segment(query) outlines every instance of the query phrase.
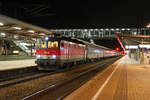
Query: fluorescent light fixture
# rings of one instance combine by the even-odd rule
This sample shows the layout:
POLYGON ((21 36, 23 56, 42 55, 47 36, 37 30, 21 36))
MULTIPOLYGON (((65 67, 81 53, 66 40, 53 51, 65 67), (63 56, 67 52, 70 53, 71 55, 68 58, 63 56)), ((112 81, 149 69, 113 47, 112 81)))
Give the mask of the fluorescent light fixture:
POLYGON ((120 28, 115 29, 118 31, 119 29, 120 28))
POLYGON ((0 24, 0 26, 3 26, 4 25, 1 21, 0 24))
POLYGON ((104 29, 108 31, 110 29, 104 29))
POLYGON ((5 33, 1 33, 0 32, 1 36, 6 36, 6 34, 5 33))
POLYGON ((18 38, 18 35, 14 35, 14 38, 18 38))
POLYGON ((120 29, 124 31, 125 29, 124 28, 120 29))
POLYGON ((113 31, 115 29, 110 29, 113 31))
POLYGON ((98 50, 94 50, 95 53, 100 53, 100 51, 98 50))
POLYGON ((44 33, 40 33, 40 35, 46 35, 44 33))
POLYGON ((83 30, 86 32, 89 30, 85 29, 83 30))
POLYGON ((129 30, 130 30, 130 28, 126 29, 129 30))
POLYGON ((128 49, 138 49, 138 45, 126 45, 125 48, 128 49))
POLYGON ((145 27, 150 28, 150 23, 145 27))
POLYGON ((36 32, 34 30, 30 30, 27 32, 34 33, 36 32))
POLYGON ((141 48, 145 48, 149 49, 150 48, 150 44, 139 44, 140 49, 141 48))
POLYGON ((12 27, 18 30, 21 30, 23 28, 17 27, 12 27))
POLYGON ((16 50, 17 51, 14 51, 12 52, 18 54, 20 52, 16 50))

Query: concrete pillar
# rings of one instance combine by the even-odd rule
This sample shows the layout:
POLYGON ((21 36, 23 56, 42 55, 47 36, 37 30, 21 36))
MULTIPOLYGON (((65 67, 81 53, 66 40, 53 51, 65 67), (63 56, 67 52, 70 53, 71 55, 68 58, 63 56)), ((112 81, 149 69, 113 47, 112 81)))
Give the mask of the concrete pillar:
POLYGON ((143 64, 144 62, 144 56, 143 49, 141 49, 140 52, 140 64, 143 64))

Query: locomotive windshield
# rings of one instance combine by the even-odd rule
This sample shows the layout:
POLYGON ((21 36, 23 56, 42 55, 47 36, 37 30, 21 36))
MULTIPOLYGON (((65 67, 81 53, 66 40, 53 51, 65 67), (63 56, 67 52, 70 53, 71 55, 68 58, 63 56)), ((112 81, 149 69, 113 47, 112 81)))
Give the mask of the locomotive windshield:
POLYGON ((48 48, 58 48, 58 41, 55 41, 51 42, 53 41, 48 41, 48 48))
POLYGON ((47 48, 59 48, 59 43, 58 39, 50 37, 46 37, 42 39, 38 42, 38 48, 44 48, 42 49, 47 48))
POLYGON ((58 41, 41 41, 41 46, 39 47, 44 48, 58 48, 58 41))

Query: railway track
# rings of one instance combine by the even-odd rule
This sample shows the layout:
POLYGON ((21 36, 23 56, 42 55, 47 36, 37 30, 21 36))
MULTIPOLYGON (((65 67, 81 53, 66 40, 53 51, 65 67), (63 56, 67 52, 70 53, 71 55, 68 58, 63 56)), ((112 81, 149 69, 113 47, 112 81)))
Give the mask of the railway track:
MULTIPOLYGON (((30 68, 30 70, 27 70, 30 72, 24 71, 26 72, 21 71, 23 72, 18 72, 18 74, 17 75, 11 74, 13 73, 9 73, 11 71, 5 72, 3 72, 3 74, 8 73, 10 74, 7 75, 9 76, 3 76, 0 80, 0 88, 8 87, 8 86, 16 84, 27 81, 35 79, 46 76, 62 72, 72 69, 74 68, 64 69, 62 69, 58 71, 53 71, 45 72, 41 71, 41 72, 36 69, 35 70, 36 66, 33 67, 35 68, 30 68)), ((16 69, 19 70, 20 71, 20 69, 16 69)), ((13 72, 15 71, 14 69, 13 72)))
MULTIPOLYGON (((42 95, 47 91, 51 91, 52 94, 54 99, 51 100, 54 100, 58 98, 61 98, 67 95, 73 91, 74 90, 78 88, 92 77, 96 75, 96 73, 100 72, 100 70, 103 70, 107 65, 109 61, 109 65, 110 63, 110 61, 114 62, 116 60, 120 58, 116 57, 114 58, 112 58, 104 59, 100 61, 86 64, 78 65, 77 65, 73 68, 62 70, 64 69, 54 72, 45 72, 31 71, 31 73, 26 73, 26 75, 21 75, 21 74, 15 78, 13 78, 10 80, 1 81, 0 84, 0 100, 23 100, 27 100, 29 99, 34 100, 31 98, 38 96, 38 95, 42 95), (76 86, 71 85, 70 83, 74 84, 76 86), (80 83, 81 84, 76 84, 76 83, 80 83), (89 74, 89 75, 87 74, 88 72, 89 74), (99 65, 101 66, 96 66, 99 65), (73 82, 76 81, 78 82, 73 82), (107 64, 104 64, 105 63, 107 64), (18 78, 19 77, 21 78, 18 78), (85 80, 86 79, 88 80, 85 80), (61 89, 63 90, 60 90, 61 89), (64 90, 66 91, 63 91, 64 90), (62 93, 59 93, 60 92, 62 93)), ((47 100, 46 98, 45 100, 47 100)))
POLYGON ((118 59, 120 58, 118 56, 117 58, 113 58, 107 61, 107 62, 105 61, 99 65, 96 65, 96 66, 89 69, 73 76, 66 80, 58 82, 40 90, 29 95, 21 99, 22 100, 47 100, 48 97, 49 99, 50 100, 56 100, 64 98, 66 96, 82 85, 89 80, 98 73, 104 69, 109 65, 111 64, 118 59))
POLYGON ((61 72, 64 72, 69 70, 73 70, 73 69, 78 67, 78 65, 74 66, 76 67, 72 67, 67 69, 62 69, 57 71, 41 72, 36 69, 36 66, 32 66, 28 68, 18 69, 11 70, 5 71, 1 71, 0 74, 1 72, 0 77, 0 88, 6 87, 12 85, 27 81, 42 77, 50 75, 61 72))
POLYGON ((4 78, 0 80, 0 88, 8 87, 8 86, 16 84, 27 81, 38 78, 43 77, 50 74, 51 73, 43 73, 37 72, 34 72, 30 73, 26 73, 14 76, 13 76, 9 78, 4 78))

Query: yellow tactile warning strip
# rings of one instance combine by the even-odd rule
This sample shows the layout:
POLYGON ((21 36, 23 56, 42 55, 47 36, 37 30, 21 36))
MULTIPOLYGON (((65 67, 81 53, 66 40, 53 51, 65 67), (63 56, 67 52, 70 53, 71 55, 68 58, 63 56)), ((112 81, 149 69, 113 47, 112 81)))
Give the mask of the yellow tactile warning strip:
POLYGON ((89 81, 64 99, 65 100, 150 100, 150 65, 138 64, 137 63, 137 62, 128 58, 128 56, 124 56, 124 57, 116 62, 112 65, 96 76, 89 81), (110 74, 112 74, 112 76, 110 78, 107 84, 106 82, 110 74), (113 74, 112 73, 115 69, 117 65, 119 66, 113 74), (101 90, 98 95, 97 92, 102 88, 102 90, 101 90), (96 98, 93 97, 97 94, 97 96, 96 98), (105 82, 105 86, 102 85, 104 85, 105 82), (130 63, 131 61, 131 65, 130 63), (119 63, 119 65, 117 64, 119 63), (103 88, 101 87, 103 86, 103 88))

